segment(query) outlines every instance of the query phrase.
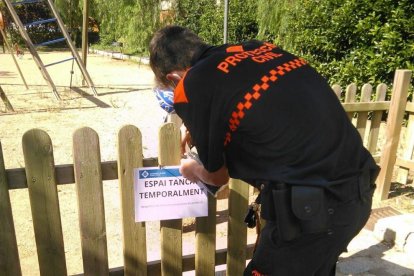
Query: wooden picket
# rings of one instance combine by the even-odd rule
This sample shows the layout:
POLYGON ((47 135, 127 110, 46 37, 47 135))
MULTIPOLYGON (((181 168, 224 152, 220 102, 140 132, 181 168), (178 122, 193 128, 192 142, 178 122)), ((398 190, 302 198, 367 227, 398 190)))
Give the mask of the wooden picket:
POLYGON ((62 228, 60 216, 58 195, 54 169, 53 147, 49 135, 45 132, 38 129, 34 129, 26 132, 23 136, 22 143, 30 201, 39 263, 39 267, 41 275, 67 275, 62 228))
POLYGON ((8 185, 1 142, 0 143, 0 217, 2 221, 0 224, 0 271, 6 276, 18 276, 22 274, 21 270, 17 243, 14 226, 8 185))
MULTIPOLYGON (((161 221, 161 271, 162 275, 181 275, 183 271, 182 260, 182 219, 161 221)), ((160 166, 166 166, 179 165, 181 157, 180 148, 180 133, 178 128, 172 123, 167 123, 160 127, 159 134, 159 139, 164 142, 159 144, 159 162, 160 166)))
POLYGON ((73 149, 74 169, 79 211, 79 222, 81 234, 81 240, 84 274, 87 275, 109 275, 107 245, 105 218, 103 195, 103 189, 99 140, 97 133, 91 128, 86 127, 76 130, 73 136, 73 149))
POLYGON ((340 100, 341 100, 341 96, 342 90, 341 86, 337 84, 333 84, 335 85, 331 85, 333 86, 331 87, 334 92, 338 98, 340 100))
POLYGON ((246 238, 247 234, 247 229, 243 220, 247 210, 249 191, 249 186, 244 182, 239 180, 231 179, 229 184, 230 188, 229 201, 228 234, 227 268, 227 275, 243 275, 243 272, 246 265, 246 254, 247 242, 246 238))
MULTIPOLYGON (((344 103, 351 103, 355 102, 356 94, 357 87, 356 84, 352 83, 353 84, 348 85, 346 89, 344 103)), ((354 111, 349 111, 348 113, 347 111, 348 117, 352 122, 352 120, 354 116, 354 111)))
POLYGON ((216 200, 213 196, 209 194, 208 197, 208 217, 200 217, 196 218, 196 242, 195 267, 196 275, 206 275, 204 276, 214 275, 216 262, 215 260, 216 244, 216 210, 217 204, 216 200))
MULTIPOLYGON (((364 140, 367 123, 368 117, 368 111, 361 111, 363 112, 358 112, 356 127, 362 139, 363 140, 364 140)), ((361 90, 361 95, 360 102, 368 102, 371 100, 372 86, 369 84, 364 84, 361 90)))
POLYGON ((118 172, 121 195, 121 214, 123 230, 123 245, 124 267, 124 274, 128 276, 133 275, 147 276, 147 261, 146 238, 146 229, 145 222, 135 222, 134 203, 134 169, 143 167, 142 135, 139 129, 131 124, 120 129, 118 136, 118 172))
MULTIPOLYGON (((376 154, 379 134, 382 116, 384 111, 380 110, 376 111, 372 112, 371 124, 368 137, 367 148, 370 152, 370 153, 374 155, 376 154)), ((375 98, 376 102, 385 101, 386 95, 387 86, 385 84, 381 84, 377 86, 376 92, 376 96, 375 98)))

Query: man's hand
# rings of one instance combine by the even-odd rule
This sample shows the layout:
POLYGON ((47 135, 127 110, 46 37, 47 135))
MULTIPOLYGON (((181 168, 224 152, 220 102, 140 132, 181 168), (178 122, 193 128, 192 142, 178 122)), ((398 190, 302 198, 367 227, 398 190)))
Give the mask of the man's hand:
POLYGON ((229 180, 229 176, 228 172, 227 167, 223 165, 220 169, 214 172, 210 172, 205 169, 203 165, 199 163, 195 160, 190 158, 191 159, 181 159, 181 165, 179 170, 182 175, 186 178, 192 182, 200 181, 204 183, 217 186, 221 186, 227 184, 229 180))
POLYGON ((186 178, 192 182, 197 182, 201 180, 199 176, 198 176, 196 172, 202 170, 200 169, 204 169, 202 165, 200 164, 195 160, 190 158, 191 159, 181 159, 181 165, 179 169, 179 170, 182 175, 182 176, 186 178))

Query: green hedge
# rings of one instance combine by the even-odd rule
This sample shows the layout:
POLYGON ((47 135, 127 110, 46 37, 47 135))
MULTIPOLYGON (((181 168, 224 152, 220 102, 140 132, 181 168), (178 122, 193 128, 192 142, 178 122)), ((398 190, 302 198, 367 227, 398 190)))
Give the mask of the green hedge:
MULTIPOLYGON (((306 0, 283 6, 289 8, 282 11, 284 22, 275 20, 261 26, 265 31, 261 32, 262 37, 273 37, 277 43, 294 52, 305 57, 332 83, 347 84, 353 82, 360 84, 368 82, 373 84, 384 83, 391 85, 393 80, 394 73, 397 68, 414 70, 414 2, 410 0, 329 0, 320 1, 314 0, 306 0), (273 23, 275 28, 270 28, 273 23)), ((269 3, 277 1, 261 1, 263 10, 277 9, 269 3)))

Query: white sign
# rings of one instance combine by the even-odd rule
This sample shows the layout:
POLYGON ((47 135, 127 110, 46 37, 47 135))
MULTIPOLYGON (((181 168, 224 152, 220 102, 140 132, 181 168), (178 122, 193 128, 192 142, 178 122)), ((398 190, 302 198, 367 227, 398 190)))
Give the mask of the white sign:
POLYGON ((200 217, 208 215, 208 207, 207 192, 205 186, 201 183, 194 183, 181 176, 179 172, 178 166, 171 166, 161 168, 155 167, 134 169, 134 176, 135 206, 135 222, 176 219, 188 217, 200 217))

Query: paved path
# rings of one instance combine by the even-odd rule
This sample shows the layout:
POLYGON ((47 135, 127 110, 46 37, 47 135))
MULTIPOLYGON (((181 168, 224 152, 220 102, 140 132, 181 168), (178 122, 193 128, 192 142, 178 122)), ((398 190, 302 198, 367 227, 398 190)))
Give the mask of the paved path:
MULTIPOLYGON (((395 247, 390 244, 379 241, 373 231, 363 229, 351 242, 348 247, 348 252, 341 255, 338 262, 336 276, 406 276, 414 276, 414 256, 413 252, 409 253, 400 251, 395 247)), ((226 276, 225 265, 217 267, 216 276, 226 276)), ((183 274, 187 276, 194 275, 191 271, 183 274)))
POLYGON ((414 254, 405 253, 400 251, 396 248, 378 241, 373 232, 365 229, 363 229, 358 236, 353 239, 348 247, 349 252, 341 255, 337 267, 337 275, 369 276, 373 275, 378 276, 414 276, 414 254))

